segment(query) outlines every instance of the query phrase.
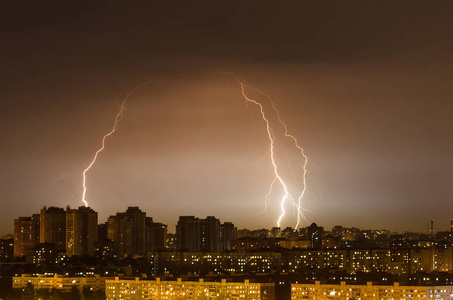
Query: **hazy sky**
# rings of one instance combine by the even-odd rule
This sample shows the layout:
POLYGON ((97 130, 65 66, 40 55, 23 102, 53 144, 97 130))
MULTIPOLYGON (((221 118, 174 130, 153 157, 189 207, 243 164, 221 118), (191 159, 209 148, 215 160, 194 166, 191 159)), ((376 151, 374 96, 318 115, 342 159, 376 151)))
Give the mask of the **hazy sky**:
MULTIPOLYGON (((158 81, 140 89, 130 97, 119 130, 107 140, 106 147, 87 176, 87 201, 99 214, 99 222, 131 205, 138 206, 156 221, 167 223, 172 232, 179 215, 216 216, 222 221, 231 221, 240 228, 271 228, 278 217, 281 190, 276 184, 267 212, 263 212, 265 197, 273 178, 266 127, 256 107, 246 105, 238 83, 220 71, 234 72, 240 79, 270 95, 288 127, 308 156, 308 189, 304 203, 307 219, 302 226, 314 222, 328 229, 338 224, 366 229, 378 229, 425 231, 430 218, 435 218, 435 230, 446 230, 453 215, 453 105, 452 101, 453 57, 453 3, 449 1, 391 1, 165 1, 140 1, 134 2, 98 1, 89 5, 31 1, 4 4, 0 13, 0 72, 1 126, 0 187, 1 191, 0 234, 12 232, 14 218, 36 214, 42 206, 81 206, 82 174, 100 145, 102 136, 109 131, 125 95, 141 82, 158 81)), ((248 90, 249 95, 270 106, 266 97, 248 90)), ((282 226, 294 226, 294 214, 289 213, 282 226)), ((294 162, 294 153, 288 153, 296 173, 300 165, 294 162)), ((280 157, 282 165, 288 161, 280 157)))

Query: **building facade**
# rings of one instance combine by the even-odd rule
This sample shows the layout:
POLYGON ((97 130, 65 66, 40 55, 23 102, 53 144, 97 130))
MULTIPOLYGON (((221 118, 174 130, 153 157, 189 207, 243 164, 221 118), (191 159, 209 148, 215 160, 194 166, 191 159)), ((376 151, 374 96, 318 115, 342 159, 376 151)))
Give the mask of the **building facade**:
POLYGON ((181 216, 178 221, 176 228, 176 247, 177 251, 183 251, 196 252, 200 251, 213 252, 219 252, 227 250, 231 250, 233 238, 236 238, 236 229, 232 223, 228 222, 221 224, 218 218, 210 216, 204 219, 200 219, 193 216, 181 216))
POLYGON ((63 208, 51 207, 47 208, 44 206, 40 212, 40 243, 54 243, 57 247, 58 250, 66 251, 66 213, 63 208))
POLYGON ((66 210, 66 254, 70 256, 85 256, 83 255, 93 256, 94 254, 96 244, 98 241, 98 213, 88 207, 80 207, 77 209, 72 209, 68 206, 66 210))
POLYGON ((232 222, 225 222, 225 223, 221 225, 221 251, 232 251, 233 249, 233 241, 237 239, 237 229, 232 222))
POLYGON ((14 259, 14 238, 3 238, 1 239, 0 240, 0 262, 8 262, 14 259))
POLYGON ((132 255, 137 254, 144 254, 146 251, 146 213, 141 211, 138 207, 128 207, 126 212, 118 213, 114 216, 109 216, 107 223, 107 238, 113 241, 115 251, 117 256, 123 256, 128 254, 132 255))
POLYGON ((21 217, 14 220, 14 257, 20 257, 25 256, 29 259, 31 259, 33 255, 35 246, 39 243, 40 239, 40 216, 37 214, 35 214, 31 217, 21 217))
POLYGON ((106 298, 110 300, 117 299, 152 299, 156 300, 171 299, 184 299, 188 300, 195 299, 238 299, 261 300, 275 300, 275 287, 273 283, 250 283, 247 279, 243 282, 226 282, 226 279, 219 282, 204 282, 203 278, 198 281, 183 281, 179 279, 176 281, 162 281, 158 278, 152 281, 148 280, 140 280, 137 278, 134 280, 120 280, 117 276, 114 280, 106 280, 106 298))
POLYGON ((291 284, 291 300, 304 300, 308 299, 315 300, 325 300, 329 299, 334 300, 363 299, 375 300, 392 299, 452 299, 453 291, 453 286, 400 286, 398 282, 393 285, 373 285, 370 281, 365 285, 348 285, 342 281, 340 285, 328 284, 321 284, 318 280, 313 284, 291 284))
POLYGON ((316 223, 312 223, 307 229, 308 229, 308 238, 311 242, 311 248, 314 249, 321 249, 322 247, 322 242, 323 234, 324 230, 323 227, 317 226, 316 223))
POLYGON ((81 294, 86 286, 93 291, 101 291, 105 289, 105 285, 106 279, 114 279, 111 277, 100 277, 99 275, 95 275, 90 277, 69 277, 61 275, 48 276, 42 275, 35 276, 24 274, 20 276, 14 276, 12 280, 12 284, 14 289, 22 289, 26 287, 28 283, 32 284, 35 290, 46 290, 50 291, 54 289, 59 290, 65 293, 68 293, 72 291, 73 287, 77 287, 81 294))
POLYGON ((166 249, 167 231, 167 225, 160 223, 153 222, 153 219, 150 217, 146 217, 146 252, 151 252, 162 251, 166 249))

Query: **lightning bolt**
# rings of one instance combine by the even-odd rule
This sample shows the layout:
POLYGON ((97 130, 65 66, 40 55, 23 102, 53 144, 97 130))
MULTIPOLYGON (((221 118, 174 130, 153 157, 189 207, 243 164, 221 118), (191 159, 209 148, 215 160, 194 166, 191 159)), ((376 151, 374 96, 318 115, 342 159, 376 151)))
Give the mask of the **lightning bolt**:
MULTIPOLYGON (((280 201, 280 206, 281 212, 277 221, 277 226, 280 227, 282 220, 286 214, 285 210, 285 206, 288 201, 296 210, 297 214, 297 221, 295 229, 297 229, 304 217, 302 209, 302 201, 306 191, 306 168, 308 159, 304 152, 303 148, 299 146, 297 139, 289 133, 287 126, 281 119, 279 112, 270 96, 244 83, 236 76, 232 73, 222 72, 222 73, 230 75, 235 79, 240 86, 242 96, 244 97, 247 107, 250 105, 256 105, 259 109, 261 116, 265 123, 268 137, 270 142, 270 147, 269 151, 275 177, 270 186, 265 201, 265 207, 267 208, 272 192, 274 184, 279 181, 284 193, 280 201), (281 174, 279 166, 276 159, 275 148, 275 143, 278 142, 271 127, 271 123, 265 113, 263 105, 258 101, 247 96, 246 92, 246 88, 254 91, 268 98, 276 115, 278 121, 284 129, 284 137, 292 140, 294 145, 299 151, 303 162, 301 166, 303 171, 301 179, 303 186, 302 190, 295 198, 290 192, 288 186, 281 174)), ((131 95, 140 88, 151 83, 149 82, 138 85, 127 94, 120 106, 120 109, 115 118, 115 121, 111 130, 103 136, 101 143, 101 147, 96 151, 92 160, 88 166, 83 172, 83 178, 82 187, 83 185, 82 201, 87 207, 88 205, 86 198, 87 187, 86 182, 87 173, 95 163, 99 155, 105 148, 105 143, 107 138, 117 131, 119 124, 123 117, 124 112, 126 108, 126 103, 131 95)), ((288 162, 289 162, 289 156, 282 144, 282 147, 286 153, 288 162)), ((291 164, 289 166, 291 171, 294 175, 291 164)))
POLYGON ((107 138, 117 131, 120 121, 122 120, 123 114, 126 108, 126 104, 130 96, 135 92, 142 87, 147 85, 152 82, 143 83, 138 85, 128 93, 123 101, 120 106, 120 109, 115 118, 114 124, 112 128, 108 133, 103 136, 101 143, 101 147, 96 151, 94 156, 91 162, 86 169, 82 173, 83 178, 82 185, 83 186, 82 201, 88 208, 88 204, 86 200, 86 194, 87 190, 86 181, 86 177, 87 173, 92 167, 95 163, 97 159, 99 154, 104 150, 105 146, 105 142, 107 138))
MULTIPOLYGON (((263 120, 265 121, 267 133, 270 143, 270 155, 275 177, 270 186, 269 191, 266 195, 265 206, 267 208, 273 186, 277 180, 283 189, 284 193, 280 201, 280 205, 281 213, 278 218, 277 223, 277 227, 280 227, 282 221, 286 213, 285 210, 285 205, 288 201, 296 210, 297 214, 297 222, 295 228, 296 231, 301 223, 302 219, 305 219, 302 208, 302 200, 305 194, 307 185, 306 180, 306 175, 307 171, 306 168, 308 161, 303 149, 299 144, 296 138, 289 133, 287 126, 281 119, 279 112, 274 103, 269 95, 242 82, 237 76, 232 73, 226 72, 221 72, 230 75, 237 81, 241 88, 241 93, 247 103, 253 104, 259 107, 260 113, 263 120), (287 184, 280 173, 278 165, 276 161, 275 152, 275 145, 276 139, 273 133, 269 120, 264 111, 263 105, 259 102, 247 96, 245 89, 247 88, 254 91, 268 98, 277 117, 278 121, 284 128, 284 136, 292 140, 294 145, 298 150, 303 160, 302 169, 302 191, 297 196, 297 202, 293 197, 289 191, 287 184)), ((292 173, 291 165, 290 167, 292 173)))
POLYGON ((303 184, 303 188, 300 194, 299 194, 297 206, 298 207, 297 222, 295 228, 297 229, 301 221, 301 217, 305 219, 302 213, 301 214, 302 208, 302 200, 305 194, 307 186, 306 178, 307 170, 308 158, 305 154, 303 149, 298 143, 297 139, 293 135, 289 134, 287 126, 281 119, 279 112, 274 103, 271 97, 267 94, 263 92, 258 89, 248 86, 250 89, 255 91, 268 98, 272 106, 272 107, 276 114, 279 122, 284 128, 285 132, 284 133, 285 137, 292 139, 295 147, 299 150, 304 162, 302 166, 303 173, 302 178, 303 184))
POLYGON ((62 181, 63 179, 72 175, 80 169, 76 169, 76 170, 66 173, 62 174, 60 177, 53 179, 53 181, 51 182, 51 186, 52 185, 59 181, 62 181))
POLYGON ((274 184, 277 179, 277 177, 274 177, 274 180, 272 182, 269 187, 269 191, 266 195, 265 200, 265 211, 267 211, 267 207, 268 207, 270 201, 270 197, 272 193, 272 189, 274 184))

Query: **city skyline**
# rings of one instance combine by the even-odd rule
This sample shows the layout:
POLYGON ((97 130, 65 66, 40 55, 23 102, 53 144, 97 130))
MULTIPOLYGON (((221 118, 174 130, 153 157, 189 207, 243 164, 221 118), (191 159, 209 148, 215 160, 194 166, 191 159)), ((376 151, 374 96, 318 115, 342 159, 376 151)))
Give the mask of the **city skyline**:
MULTIPOLYGON (((258 110, 245 102, 239 84, 221 71, 233 72, 241 81, 270 95, 282 118, 307 155, 307 191, 303 204, 306 219, 301 226, 305 227, 314 222, 327 228, 340 224, 349 227, 424 232, 431 218, 436 220, 436 228, 447 227, 452 217, 453 180, 452 91, 449 85, 453 70, 450 7, 447 1, 414 3, 403 1, 388 3, 354 1, 327 5, 300 1, 277 7, 267 0, 256 7, 250 3, 208 3, 199 6, 141 2, 135 5, 99 3, 86 7, 76 4, 29 5, 25 8, 13 3, 7 5, 0 37, 5 41, 0 53, 2 59, 0 96, 3 102, 0 187, 1 191, 0 234, 13 233, 14 218, 32 216, 44 206, 77 207, 82 205, 82 173, 101 144, 101 138, 110 130, 123 98, 140 83, 153 82, 131 94, 117 132, 106 140, 106 147, 88 174, 88 202, 102 221, 129 206, 139 206, 157 221, 168 225, 170 233, 174 231, 178 216, 215 216, 244 229, 273 228, 280 213, 279 200, 282 190, 277 187, 265 213, 265 199, 274 178, 269 157, 269 140, 258 110)), ((294 226, 297 215, 289 211, 281 227, 294 226)), ((249 89, 246 94, 270 106, 266 97, 249 89)))
POLYGON ((0 260, 7 276, 2 276, 2 295, 19 300, 22 295, 34 294, 43 299, 50 298, 54 295, 72 295, 74 299, 116 299, 119 294, 127 298, 132 294, 144 298, 154 298, 150 294, 168 295, 173 290, 173 296, 187 292, 198 297, 201 290, 189 292, 197 287, 218 297, 221 290, 214 292, 211 285, 236 285, 234 289, 223 289, 227 296, 247 293, 236 290, 242 285, 266 283, 268 299, 297 299, 296 295, 305 295, 307 290, 322 297, 324 289, 337 290, 342 294, 348 290, 353 295, 363 294, 365 298, 376 291, 370 292, 371 285, 382 294, 389 288, 399 289, 389 297, 404 298, 404 292, 410 297, 420 290, 418 297, 424 298, 427 293, 443 294, 449 297, 448 291, 453 283, 452 267, 453 263, 453 218, 449 230, 436 231, 433 219, 428 234, 408 232, 399 235, 386 230, 366 230, 336 226, 330 231, 314 223, 296 231, 290 228, 279 228, 251 230, 237 228, 232 222, 223 222, 214 216, 203 218, 192 216, 180 216, 176 228, 176 234, 168 234, 168 225, 156 222, 138 207, 128 207, 122 212, 110 216, 105 223, 99 223, 97 212, 86 206, 61 208, 44 206, 39 214, 15 219, 14 237, 5 237, 0 240, 0 260), (158 286, 161 282, 167 287, 167 292, 158 286), (178 283, 184 290, 171 288, 178 283), (345 285, 352 285, 345 290, 345 285))
MULTIPOLYGON (((332 233, 339 227, 347 229, 351 229, 361 231, 385 231, 389 234, 401 234, 412 233, 421 235, 425 234, 430 235, 440 232, 440 233, 453 232, 453 218, 446 220, 441 220, 427 219, 425 230, 411 231, 393 231, 385 227, 369 228, 364 228, 353 226, 346 226, 340 223, 336 224, 331 227, 325 226, 325 224, 313 222, 296 229, 290 226, 284 227, 246 227, 236 226, 237 230, 247 232, 255 231, 256 232, 267 231, 270 236, 276 236, 275 230, 282 232, 287 232, 290 228, 294 234, 296 233, 314 226, 326 227, 326 232, 332 233)), ((97 225, 101 227, 115 221, 118 217, 122 218, 122 216, 130 211, 137 211, 141 215, 152 223, 164 225, 169 234, 177 235, 178 225, 182 220, 184 221, 188 219, 197 221, 204 220, 203 217, 207 220, 212 219, 219 221, 214 215, 184 215, 178 216, 173 229, 165 223, 155 223, 152 215, 146 216, 147 212, 142 210, 137 206, 128 206, 113 214, 109 215, 105 220, 97 219, 97 225)), ((98 212, 89 207, 83 205, 76 208, 71 208, 68 204, 66 207, 50 206, 51 207, 44 206, 40 209, 41 213, 46 210, 58 211, 62 213, 66 211, 70 212, 83 211, 90 211, 98 215, 98 212)), ((39 230, 39 220, 40 212, 34 213, 14 217, 14 228, 17 228, 16 222, 26 222, 31 229, 30 224, 38 220, 38 232, 39 230)), ((227 219, 221 219, 227 224, 234 224, 227 219)))

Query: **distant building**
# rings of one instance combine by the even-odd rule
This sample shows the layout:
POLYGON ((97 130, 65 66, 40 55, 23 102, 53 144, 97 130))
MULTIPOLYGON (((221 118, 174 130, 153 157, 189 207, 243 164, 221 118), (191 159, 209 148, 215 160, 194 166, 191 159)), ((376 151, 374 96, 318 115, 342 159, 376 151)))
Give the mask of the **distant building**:
POLYGON ((167 225, 160 223, 153 222, 153 219, 150 217, 146 217, 146 252, 162 251, 166 249, 167 231, 167 225))
POLYGON ((64 209, 55 207, 49 207, 47 209, 45 205, 40 212, 40 243, 52 243, 56 244, 58 250, 66 250, 66 213, 64 209))
POLYGON ((322 247, 323 228, 324 227, 317 226, 316 223, 312 223, 307 229, 308 229, 308 237, 311 242, 311 248, 314 249, 321 249, 322 247))
POLYGON ((237 238, 250 237, 251 235, 251 231, 247 229, 239 229, 241 230, 237 230, 237 238))
POLYGON ((232 251, 233 249, 233 241, 237 239, 237 229, 232 222, 225 222, 225 223, 221 225, 221 251, 232 251))
POLYGON ((261 229, 253 230, 251 233, 251 237, 264 238, 271 237, 271 232, 267 229, 263 229, 265 228, 261 229))
POLYGON ((40 242, 40 216, 37 214, 35 214, 31 217, 21 217, 14 220, 14 257, 20 257, 25 256, 31 261, 36 244, 40 242))
POLYGON ((176 227, 176 240, 177 244, 176 247, 177 251, 183 251, 196 252, 200 251, 215 252, 220 252, 225 250, 225 246, 231 248, 231 243, 236 233, 236 229, 232 223, 226 223, 221 225, 220 221, 216 218, 212 216, 209 216, 205 219, 200 219, 193 216, 181 216, 176 227))
POLYGON ((202 251, 203 247, 203 235, 205 235, 204 227, 202 220, 193 216, 180 216, 178 222, 176 226, 176 251, 186 251, 195 252, 202 251))
POLYGON ((134 280, 120 280, 117 276, 114 280, 106 280, 106 297, 108 300, 119 299, 184 299, 188 300, 195 299, 238 299, 261 300, 275 300, 275 285, 272 283, 250 283, 248 279, 243 282, 228 282, 224 279, 220 282, 204 282, 203 278, 198 281, 183 281, 179 279, 176 281, 162 281, 158 278, 155 280, 140 280, 137 278, 134 280))
POLYGON ((81 295, 86 287, 87 288, 94 292, 98 291, 102 291, 105 289, 105 285, 106 279, 112 279, 112 277, 100 277, 99 275, 95 275, 91 277, 69 277, 61 275, 48 276, 42 275, 35 276, 24 274, 20 276, 14 276, 12 281, 14 289, 22 289, 26 287, 28 283, 32 284, 35 290, 46 290, 50 291, 54 290, 58 290, 65 293, 70 293, 75 286, 79 291, 81 295))
POLYGON ((345 228, 342 226, 336 225, 338 226, 334 226, 332 230, 332 235, 339 238, 343 241, 354 241, 356 237, 356 235, 360 233, 360 230, 357 228, 345 228))
POLYGON ((58 259, 65 253, 61 251, 58 251, 56 245, 53 243, 40 243, 38 244, 37 244, 34 250, 33 261, 34 264, 39 265, 54 265, 58 263, 58 259))
POLYGON ((4 238, 0 239, 0 262, 7 262, 12 260, 14 255, 14 239, 12 238, 4 238))
POLYGON ((176 251, 176 247, 177 243, 176 238, 176 234, 171 233, 167 233, 166 249, 172 251, 176 251))
POLYGON ((453 294, 453 286, 400 286, 398 282, 393 285, 374 285, 370 282, 365 285, 348 285, 343 281, 340 285, 328 284, 322 284, 318 281, 314 284, 291 284, 291 300, 314 299, 330 299, 334 300, 361 299, 447 299, 451 299, 451 295, 453 294))
POLYGON ((138 207, 128 207, 126 212, 118 213, 114 216, 109 216, 107 224, 107 231, 108 239, 113 241, 115 251, 118 256, 140 254, 144 254, 146 251, 146 213, 141 211, 138 207))
POLYGON ((275 238, 279 238, 281 235, 281 231, 280 227, 273 227, 271 231, 271 237, 275 238))
POLYGON ((308 239, 308 231, 307 227, 303 227, 299 229, 298 236, 299 239, 306 240, 308 239))
POLYGON ((219 219, 216 218, 212 216, 208 216, 205 220, 203 220, 206 225, 205 226, 203 234, 204 234, 203 238, 204 246, 202 250, 204 251, 215 252, 219 252, 222 250, 221 243, 221 234, 220 229, 221 225, 219 219))
POLYGON ((281 240, 279 244, 281 248, 291 249, 295 248, 300 249, 307 249, 311 247, 311 241, 305 240, 281 240))
POLYGON ((69 256, 85 256, 83 255, 93 256, 94 254, 96 244, 98 241, 98 214, 91 208, 82 206, 77 209, 72 209, 68 206, 66 210, 66 254, 69 256))
POLYGON ((107 222, 98 225, 98 241, 96 245, 95 252, 95 257, 100 260, 110 259, 114 258, 115 254, 114 248, 114 244, 112 240, 108 239, 108 224, 107 222))
POLYGON ((185 275, 189 274, 202 276, 204 275, 236 273, 237 274, 241 273, 268 274, 281 272, 283 264, 282 253, 274 252, 261 252, 231 252, 227 253, 211 252, 162 252, 149 254, 149 259, 154 261, 155 274, 162 275, 185 275))
POLYGON ((108 224, 107 222, 105 223, 98 224, 98 244, 101 246, 105 244, 109 241, 108 236, 108 224))
POLYGON ((299 235, 299 233, 291 227, 286 227, 285 229, 281 231, 280 237, 287 239, 294 240, 298 239, 299 235))

